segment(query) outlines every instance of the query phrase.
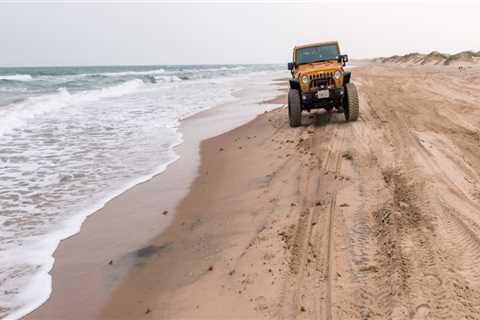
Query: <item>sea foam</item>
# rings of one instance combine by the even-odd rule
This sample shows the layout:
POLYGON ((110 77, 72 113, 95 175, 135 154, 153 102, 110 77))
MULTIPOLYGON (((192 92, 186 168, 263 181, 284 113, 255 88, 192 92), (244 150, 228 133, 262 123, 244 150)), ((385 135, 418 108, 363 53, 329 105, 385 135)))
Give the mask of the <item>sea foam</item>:
POLYGON ((14 75, 0 75, 0 80, 21 81, 29 81, 33 80, 32 76, 27 74, 16 74, 14 75))
POLYGON ((5 134, 26 124, 28 120, 45 113, 57 111, 62 108, 82 103, 91 102, 102 99, 116 97, 132 93, 141 88, 144 84, 143 80, 135 79, 116 86, 109 87, 96 90, 84 91, 73 94, 70 94, 68 90, 64 88, 58 89, 56 93, 48 94, 30 98, 17 104, 14 104, 0 108, 0 136, 5 134))

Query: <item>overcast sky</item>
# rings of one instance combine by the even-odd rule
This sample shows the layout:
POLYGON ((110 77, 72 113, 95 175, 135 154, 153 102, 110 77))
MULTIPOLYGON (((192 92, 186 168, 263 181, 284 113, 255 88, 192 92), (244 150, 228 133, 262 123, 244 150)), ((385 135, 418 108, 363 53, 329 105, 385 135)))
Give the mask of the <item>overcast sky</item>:
POLYGON ((427 52, 435 50, 451 53, 466 50, 480 51, 480 1, 455 1, 443 2, 433 1, 373 2, 357 1, 348 3, 344 1, 327 1, 300 4, 244 1, 216 3, 212 2, 168 3, 92 3, 10 3, 0 0, 0 66, 163 64, 283 63, 289 61, 293 45, 312 41, 339 40, 343 52, 354 58, 359 58, 408 53, 414 51, 427 52))

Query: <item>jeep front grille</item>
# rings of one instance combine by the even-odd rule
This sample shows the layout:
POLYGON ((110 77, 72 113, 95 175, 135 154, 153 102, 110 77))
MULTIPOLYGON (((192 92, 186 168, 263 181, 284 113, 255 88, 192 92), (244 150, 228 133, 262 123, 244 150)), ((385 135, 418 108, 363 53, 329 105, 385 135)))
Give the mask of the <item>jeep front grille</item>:
POLYGON ((334 85, 334 73, 332 72, 323 72, 321 73, 320 73, 309 75, 310 81, 310 89, 316 88, 321 86, 324 85, 334 85))

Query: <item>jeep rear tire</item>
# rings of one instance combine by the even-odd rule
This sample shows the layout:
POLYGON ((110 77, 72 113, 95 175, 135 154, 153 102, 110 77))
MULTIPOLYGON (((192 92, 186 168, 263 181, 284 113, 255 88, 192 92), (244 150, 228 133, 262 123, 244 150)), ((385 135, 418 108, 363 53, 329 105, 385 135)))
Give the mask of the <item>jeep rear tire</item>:
POLYGON ((344 111, 345 117, 347 121, 355 121, 358 119, 359 113, 359 102, 357 90, 354 84, 352 83, 347 83, 345 86, 345 98, 344 111))
POLYGON ((290 127, 297 127, 301 125, 301 105, 300 94, 298 90, 294 89, 290 89, 288 95, 288 105, 289 123, 290 127))

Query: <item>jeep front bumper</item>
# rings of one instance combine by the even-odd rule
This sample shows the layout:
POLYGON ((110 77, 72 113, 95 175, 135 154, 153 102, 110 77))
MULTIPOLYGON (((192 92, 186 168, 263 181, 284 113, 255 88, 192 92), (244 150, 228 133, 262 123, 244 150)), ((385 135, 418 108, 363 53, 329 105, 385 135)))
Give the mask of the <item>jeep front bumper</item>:
POLYGON ((301 92, 302 105, 303 109, 307 110, 326 107, 331 107, 339 105, 343 102, 344 93, 344 87, 334 87, 325 89, 319 88, 306 92, 301 92), (325 90, 328 90, 328 96, 325 95, 325 90))

